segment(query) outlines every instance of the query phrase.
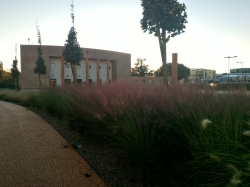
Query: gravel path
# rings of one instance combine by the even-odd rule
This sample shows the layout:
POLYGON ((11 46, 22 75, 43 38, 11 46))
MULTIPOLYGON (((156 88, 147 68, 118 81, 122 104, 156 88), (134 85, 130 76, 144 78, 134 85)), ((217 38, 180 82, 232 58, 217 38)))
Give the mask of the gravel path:
POLYGON ((31 111, 17 105, 6 102, 0 101, 0 165, 0 187, 31 187, 36 186, 75 187, 103 187, 107 186, 102 181, 83 159, 53 127, 46 122, 39 116, 31 111))

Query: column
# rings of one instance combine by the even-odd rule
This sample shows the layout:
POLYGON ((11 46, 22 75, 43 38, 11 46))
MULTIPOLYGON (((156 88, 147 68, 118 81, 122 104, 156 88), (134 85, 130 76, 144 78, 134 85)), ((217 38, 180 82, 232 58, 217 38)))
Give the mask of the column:
POLYGON ((89 84, 89 62, 87 57, 86 60, 86 84, 89 84))
POLYGON ((110 70, 111 72, 110 67, 110 62, 111 61, 107 60, 107 84, 109 84, 110 76, 110 70))
POLYGON ((64 74, 64 59, 65 58, 61 57, 61 86, 64 86, 65 85, 64 74))
POLYGON ((100 63, 98 58, 97 60, 97 85, 101 84, 100 81, 100 63))

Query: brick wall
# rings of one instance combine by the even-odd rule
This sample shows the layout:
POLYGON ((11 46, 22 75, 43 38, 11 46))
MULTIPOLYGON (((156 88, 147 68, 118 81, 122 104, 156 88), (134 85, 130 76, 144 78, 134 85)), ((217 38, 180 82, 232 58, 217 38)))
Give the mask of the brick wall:
MULTIPOLYGON (((112 81, 130 81, 131 75, 130 77, 131 65, 131 55, 126 53, 103 50, 86 48, 82 48, 84 56, 84 60, 89 59, 109 60, 112 65, 112 81)), ((20 79, 21 89, 28 90, 35 90, 39 88, 38 76, 34 73, 34 69, 37 58, 37 51, 38 45, 20 45, 21 59, 21 74, 20 79)), ((62 53, 64 49, 64 46, 42 46, 43 57, 47 68, 47 74, 41 77, 42 83, 45 87, 49 87, 50 78, 50 74, 49 57, 57 57, 61 58, 62 53)))

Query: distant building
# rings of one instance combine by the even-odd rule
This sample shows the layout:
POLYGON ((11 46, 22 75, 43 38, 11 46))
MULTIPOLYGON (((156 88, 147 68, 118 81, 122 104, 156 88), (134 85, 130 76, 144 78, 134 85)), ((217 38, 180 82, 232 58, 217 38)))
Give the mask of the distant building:
POLYGON ((200 68, 202 69, 196 69, 192 68, 190 71, 190 76, 188 77, 188 81, 191 83, 197 83, 202 81, 200 80, 204 80, 214 78, 216 77, 216 71, 214 70, 206 69, 200 68))
POLYGON ((250 68, 239 68, 235 69, 231 69, 230 72, 231 73, 250 73, 250 68))

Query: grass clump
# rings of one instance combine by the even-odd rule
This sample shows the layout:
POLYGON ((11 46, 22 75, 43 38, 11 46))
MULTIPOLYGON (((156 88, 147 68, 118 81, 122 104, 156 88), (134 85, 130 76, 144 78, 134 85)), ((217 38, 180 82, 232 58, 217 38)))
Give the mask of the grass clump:
POLYGON ((169 91, 161 86, 154 86, 146 87, 142 85, 123 83, 114 83, 103 86, 77 86, 48 89, 43 93, 15 93, 15 95, 6 91, 0 91, 0 99, 18 103, 27 106, 33 106, 61 119, 67 121, 71 128, 77 130, 87 137, 108 145, 113 149, 121 166, 129 171, 137 173, 137 179, 143 181, 145 186, 186 186, 195 187, 215 186, 222 187, 247 186, 250 182, 250 134, 249 107, 250 99, 249 95, 244 89, 220 91, 205 88, 201 90, 194 85, 171 85, 169 91))

